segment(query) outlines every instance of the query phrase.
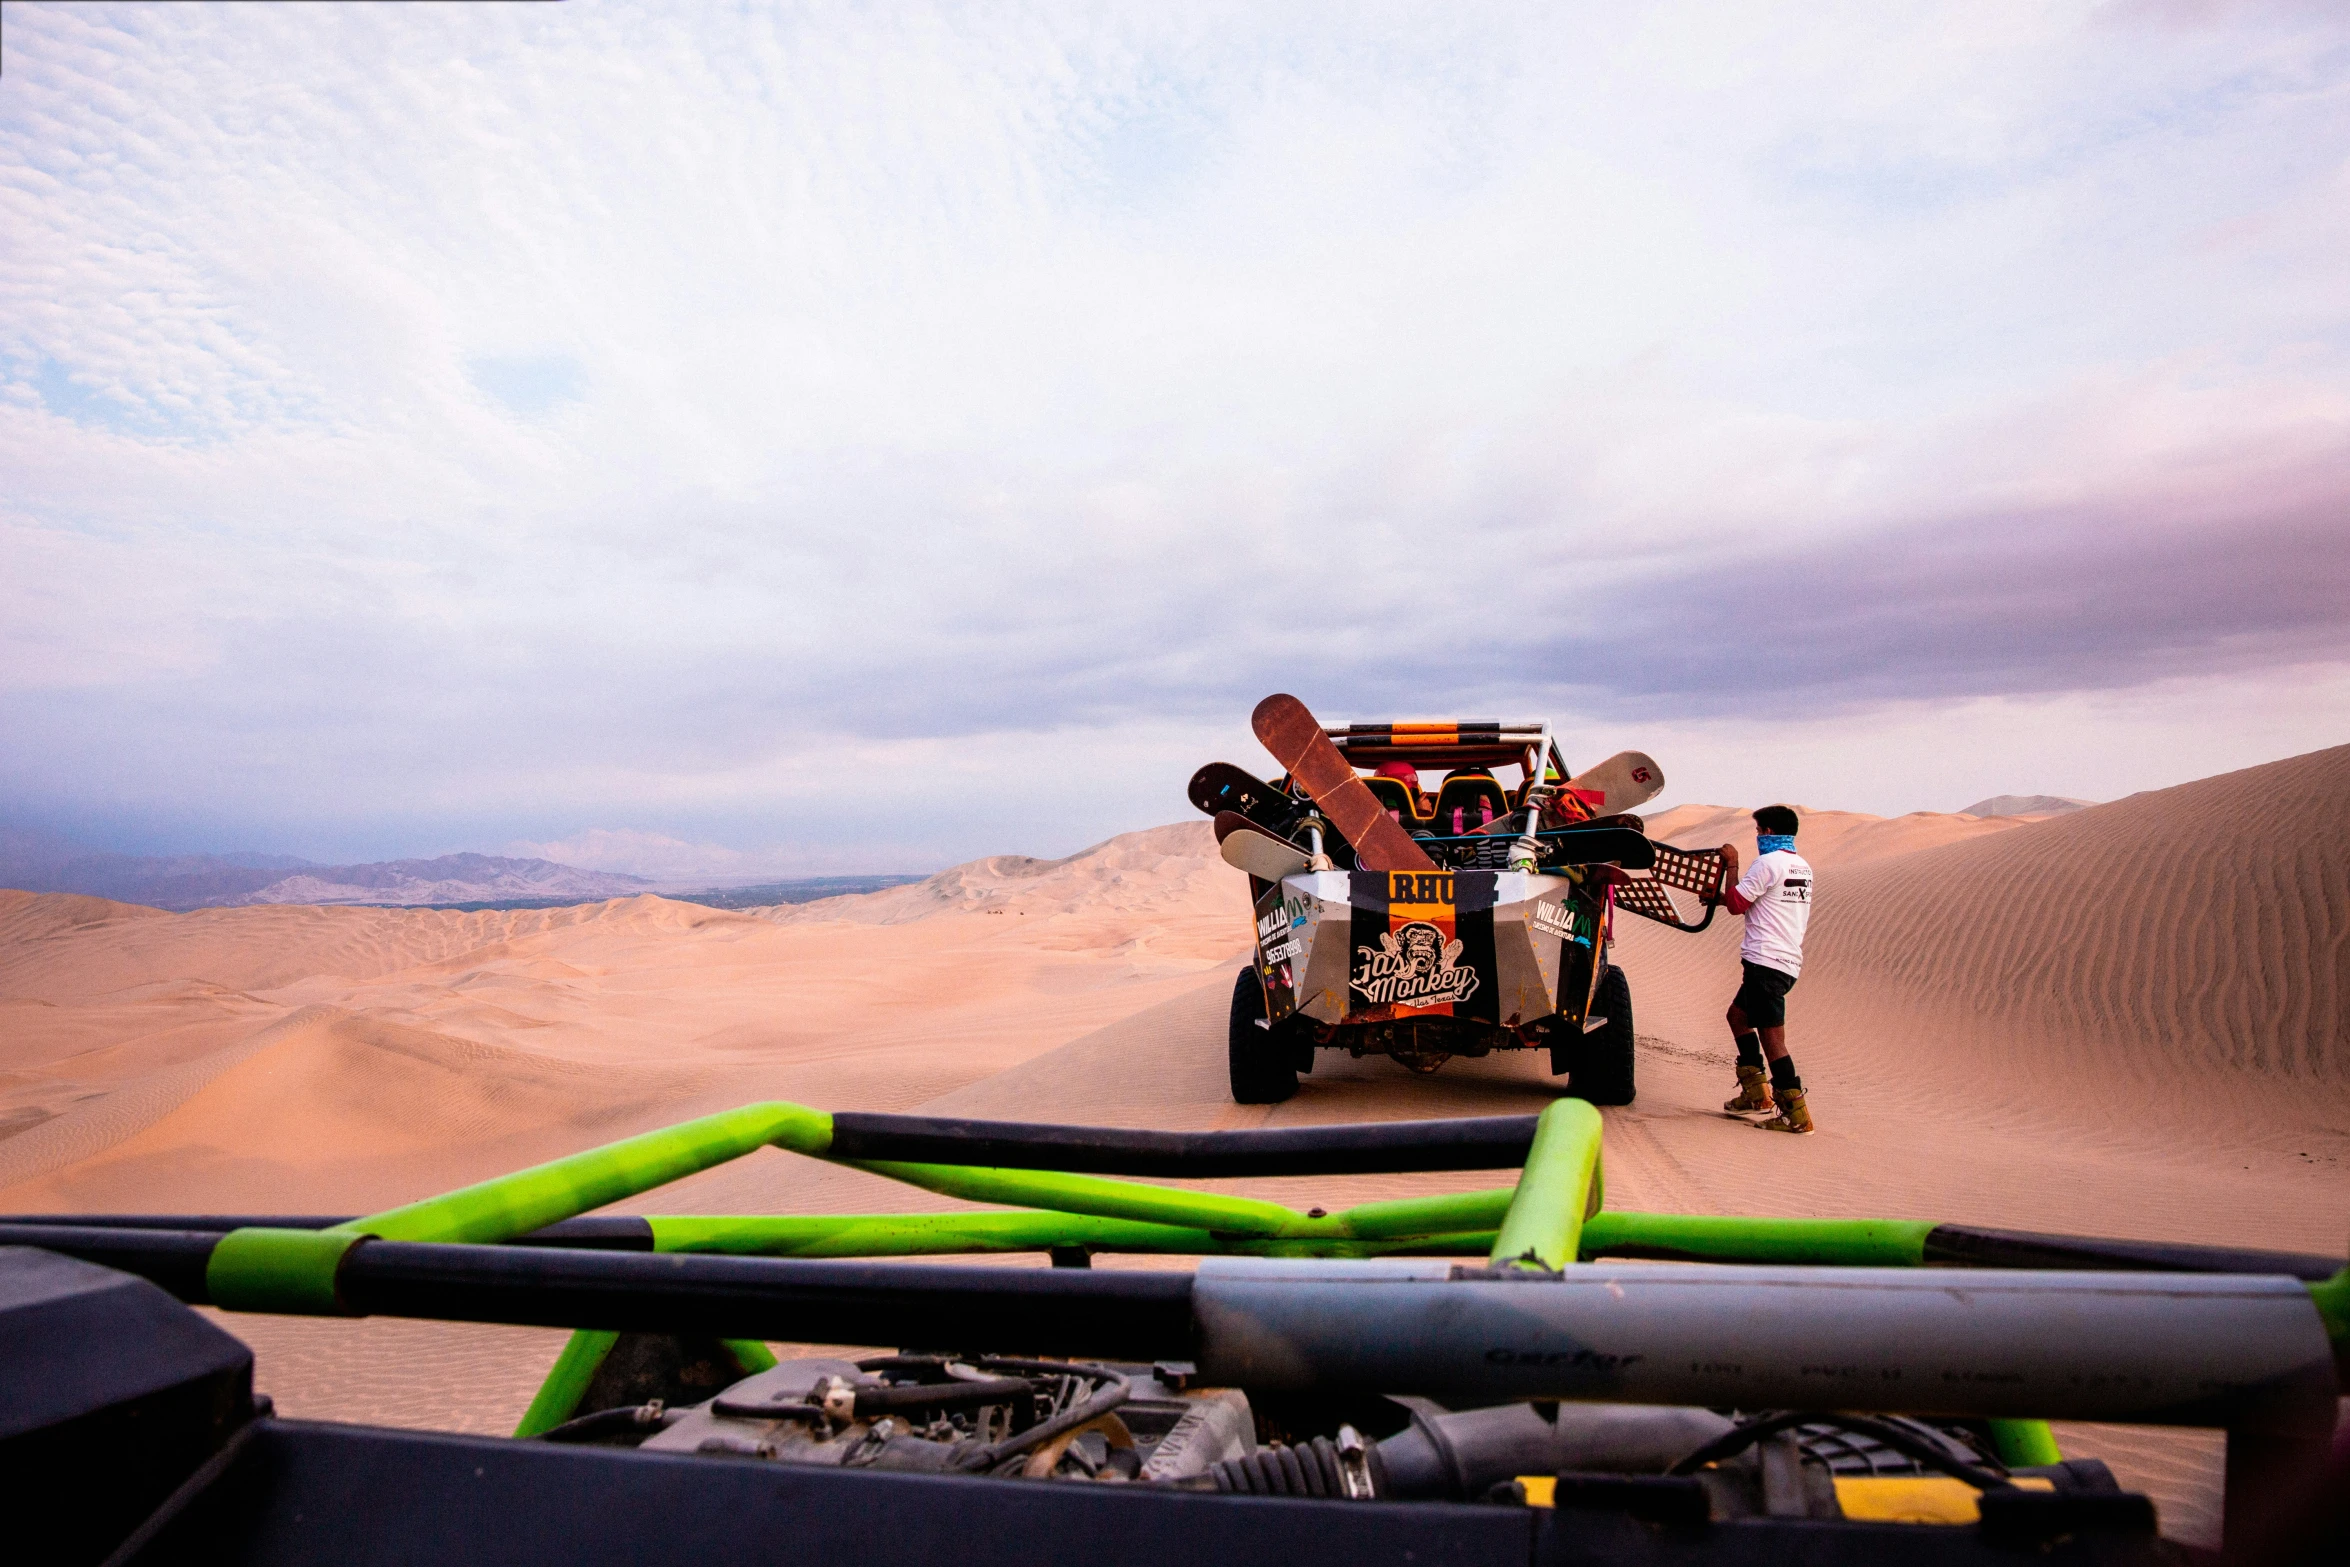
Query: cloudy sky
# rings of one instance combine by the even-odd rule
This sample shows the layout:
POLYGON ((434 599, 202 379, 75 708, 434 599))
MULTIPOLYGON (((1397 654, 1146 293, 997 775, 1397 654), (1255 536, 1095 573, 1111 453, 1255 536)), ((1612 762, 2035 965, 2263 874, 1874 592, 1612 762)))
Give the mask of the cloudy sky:
POLYGON ((1263 765, 1245 719, 1266 691, 1291 689, 1330 718, 1551 716, 1574 763, 1637 745, 1663 762, 1674 799, 1911 811, 2014 790, 2106 798, 2350 740, 2350 15, 2337 4, 1132 5, 129 6, 6 4, 0 92, 0 821, 136 851, 280 850, 333 860, 531 846, 576 862, 663 873, 922 868, 989 851, 1052 853, 1183 814, 1182 782, 1205 759, 1263 765))

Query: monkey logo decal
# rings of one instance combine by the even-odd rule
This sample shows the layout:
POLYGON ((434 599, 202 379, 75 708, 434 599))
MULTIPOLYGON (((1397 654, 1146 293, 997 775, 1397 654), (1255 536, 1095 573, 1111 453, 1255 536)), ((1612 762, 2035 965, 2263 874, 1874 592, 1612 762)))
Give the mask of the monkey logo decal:
POLYGON ((1362 995, 1367 1005, 1423 1006, 1466 1001, 1481 982, 1474 969, 1456 966, 1464 944, 1458 939, 1447 941, 1438 926, 1416 920, 1380 937, 1380 948, 1358 947, 1351 988, 1362 995))

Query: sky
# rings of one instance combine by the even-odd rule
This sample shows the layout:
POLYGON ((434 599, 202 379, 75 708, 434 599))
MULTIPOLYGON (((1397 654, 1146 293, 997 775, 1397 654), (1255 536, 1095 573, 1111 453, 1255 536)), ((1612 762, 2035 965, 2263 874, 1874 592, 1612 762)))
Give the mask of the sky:
POLYGON ((2350 14, 2335 3, 872 5, 55 6, 7 0, 0 18, 0 823, 130 852, 283 851, 334 862, 477 849, 662 876, 924 869, 988 853, 1054 854, 1185 814, 1184 781, 1208 759, 1272 771, 1246 724, 1263 694, 1291 690, 1327 719, 1550 718, 1574 766, 1631 746, 1657 757, 1674 801, 1942 811, 2008 791, 2105 799, 2350 741, 2350 14))

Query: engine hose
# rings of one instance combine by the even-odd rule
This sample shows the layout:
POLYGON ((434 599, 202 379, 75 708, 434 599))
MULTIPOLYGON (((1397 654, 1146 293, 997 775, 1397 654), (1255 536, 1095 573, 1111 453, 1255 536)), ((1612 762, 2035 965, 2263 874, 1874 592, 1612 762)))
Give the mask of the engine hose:
POLYGON ((858 1389, 854 1408, 859 1417, 913 1409, 1004 1402, 1013 1398, 1031 1396, 1035 1390, 1033 1381, 1025 1378, 1000 1377, 981 1380, 938 1383, 898 1384, 878 1389, 858 1389))
POLYGON ((1096 1419, 1125 1403, 1132 1395, 1132 1381, 1107 1367, 1082 1363, 1057 1363, 1006 1360, 991 1358, 981 1364, 989 1369, 1032 1367, 1049 1370, 1050 1374, 1095 1379, 1104 1384, 1091 1396, 1032 1426, 997 1442, 964 1450, 958 1456, 953 1467, 962 1472, 982 1471, 1096 1419))
POLYGON ((686 1411, 667 1409, 661 1401, 656 1400, 643 1405, 609 1408, 570 1420, 538 1433, 532 1440, 559 1443, 590 1442, 615 1435, 635 1433, 645 1438, 680 1420, 686 1411))
POLYGON ((1846 1412, 1785 1412, 1750 1421, 1697 1449, 1674 1464, 1667 1473, 1677 1476, 1691 1475, 1708 1464, 1737 1454, 1766 1437, 1804 1425, 1825 1424, 1871 1438, 1896 1451, 1984 1491, 2015 1489, 2012 1481, 2003 1475, 1954 1458, 1909 1432, 1888 1422, 1846 1412))
POLYGON ((1274 1444, 1247 1455, 1218 1461, 1209 1468, 1217 1492, 1271 1496, 1369 1499, 1387 1494, 1385 1475, 1376 1447, 1361 1447, 1357 1483, 1349 1486, 1346 1456, 1330 1438, 1319 1436, 1297 1446, 1274 1444))

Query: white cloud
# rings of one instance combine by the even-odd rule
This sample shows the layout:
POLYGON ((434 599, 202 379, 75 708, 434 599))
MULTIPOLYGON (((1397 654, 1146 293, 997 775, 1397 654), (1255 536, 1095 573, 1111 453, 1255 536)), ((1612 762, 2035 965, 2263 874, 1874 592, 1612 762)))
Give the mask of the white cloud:
MULTIPOLYGON (((583 822, 728 853, 950 855, 1153 819, 1175 738, 1234 732, 1263 690, 1290 685, 1332 707, 1619 712, 1734 725, 1739 694, 1695 659, 1664 689, 1555 655, 1561 641, 1661 601, 1729 625, 1748 561, 1904 549, 1981 518, 1981 547, 1953 558, 1959 587, 2050 514, 2141 568, 2179 532, 2300 548, 2245 498, 2350 496, 2350 22, 2335 7, 13 8, 0 96, 0 798, 32 811, 165 815, 242 842, 276 831, 570 842, 583 822), (882 762, 984 757, 986 783, 926 799, 916 826, 865 779, 882 762)), ((1870 649, 1869 702, 2035 702, 2078 689, 2080 719, 2117 748, 2138 732, 2094 694, 2232 667, 2239 702, 2304 711, 2264 671, 2350 651, 2139 568, 2146 616, 2017 649, 1993 618, 1891 653, 1860 637, 1846 593, 1826 582, 1804 613, 1870 649)), ((1884 726, 1847 721, 1816 745, 1859 762, 1884 726)), ((1937 790, 1944 776, 1914 757, 1885 788, 1937 790)))

